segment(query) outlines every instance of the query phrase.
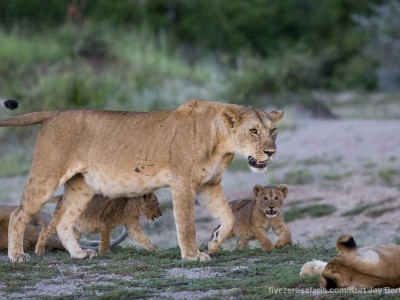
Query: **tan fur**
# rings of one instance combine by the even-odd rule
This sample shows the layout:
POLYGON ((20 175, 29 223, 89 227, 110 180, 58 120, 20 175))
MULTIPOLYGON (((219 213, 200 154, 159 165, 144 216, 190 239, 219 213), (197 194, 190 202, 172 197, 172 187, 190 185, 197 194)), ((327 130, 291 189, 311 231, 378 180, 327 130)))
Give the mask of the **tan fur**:
POLYGON ((312 260, 312 261, 305 263, 302 267, 299 274, 300 276, 313 275, 321 275, 323 271, 327 264, 327 262, 319 260, 312 260))
MULTIPOLYGON (((152 244, 141 228, 139 220, 141 214, 150 222, 162 215, 159 206, 157 198, 153 192, 142 196, 134 197, 112 199, 99 195, 94 196, 76 222, 76 234, 79 238, 82 233, 100 233, 100 237, 99 254, 110 253, 110 243, 111 231, 120 225, 124 225, 130 236, 134 238, 149 251, 156 251, 156 249, 152 244)), ((44 253, 46 241, 56 232, 56 226, 58 225, 59 217, 58 213, 63 203, 62 196, 52 197, 52 201, 58 202, 54 213, 54 217, 50 224, 41 231, 35 251, 38 256, 44 253)))
MULTIPOLYGON (((47 226, 50 222, 51 216, 47 214, 42 212, 38 212, 27 225, 25 231, 23 245, 24 251, 32 251, 37 243, 38 239, 41 229, 47 226)), ((18 207, 13 205, 0 205, 0 249, 8 249, 8 240, 7 236, 9 224, 10 214, 18 207)), ((56 237, 51 237, 42 247, 48 246, 47 247, 55 249, 64 250, 64 248, 60 240, 56 237)))
MULTIPOLYGON (((235 221, 233 229, 226 238, 238 237, 236 249, 241 250, 246 247, 250 240, 258 240, 263 250, 268 252, 276 248, 281 248, 292 243, 290 229, 285 225, 282 209, 283 202, 287 195, 288 188, 286 185, 273 186, 263 187, 257 184, 253 190, 255 200, 238 200, 230 202, 229 204, 235 216, 235 221), (279 238, 274 245, 266 233, 271 228, 279 238)), ((219 237, 219 227, 213 231, 211 241, 219 237)))
POLYGON ((277 136, 275 125, 283 116, 283 112, 272 112, 268 114, 258 109, 236 105, 200 100, 190 100, 176 109, 144 113, 85 110, 74 110, 33 113, 0 120, 0 126, 19 126, 42 124, 37 139, 31 171, 20 205, 11 216, 9 230, 9 258, 13 263, 30 259, 22 250, 23 232, 31 217, 48 201, 59 186, 65 184, 64 204, 60 212, 62 216, 56 231, 73 258, 94 257, 93 251, 83 251, 74 237, 72 225, 96 192, 112 198, 143 195, 162 187, 171 187, 173 205, 178 241, 182 258, 189 260, 210 260, 208 255, 199 251, 196 244, 196 233, 194 219, 195 196, 213 215, 221 221, 220 238, 208 248, 214 252, 233 227, 234 218, 221 187, 221 178, 236 153, 249 158, 249 164, 254 172, 265 171, 267 164, 276 154, 275 140, 277 136), (76 174, 84 175, 77 178, 76 174))
POLYGON ((321 287, 329 289, 334 288, 366 288, 366 289, 383 287, 400 288, 400 245, 394 244, 387 244, 358 248, 352 237, 348 235, 344 235, 338 238, 337 245, 338 255, 334 257, 329 261, 320 278, 320 283, 321 287))

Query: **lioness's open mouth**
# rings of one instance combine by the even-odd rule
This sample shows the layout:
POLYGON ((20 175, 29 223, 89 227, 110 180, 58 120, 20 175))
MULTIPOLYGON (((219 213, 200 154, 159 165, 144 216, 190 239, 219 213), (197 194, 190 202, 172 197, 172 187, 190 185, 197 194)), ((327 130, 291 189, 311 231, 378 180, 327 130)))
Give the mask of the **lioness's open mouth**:
POLYGON ((266 167, 268 162, 268 160, 261 161, 257 161, 254 157, 250 156, 248 158, 248 162, 250 166, 255 168, 259 168, 261 169, 266 167))
POLYGON ((272 210, 267 210, 269 211, 265 211, 266 216, 269 217, 275 217, 277 213, 276 211, 272 210))

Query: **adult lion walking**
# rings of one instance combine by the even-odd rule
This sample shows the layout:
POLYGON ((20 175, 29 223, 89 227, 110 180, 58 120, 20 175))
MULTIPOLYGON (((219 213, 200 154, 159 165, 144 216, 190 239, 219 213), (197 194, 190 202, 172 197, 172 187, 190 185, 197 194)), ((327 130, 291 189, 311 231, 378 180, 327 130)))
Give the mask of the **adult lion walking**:
POLYGON ((11 215, 9 230, 9 246, 8 255, 12 263, 29 260, 29 255, 24 253, 22 246, 24 229, 31 218, 51 197, 58 187, 65 184, 64 204, 60 210, 62 215, 56 229, 63 244, 73 258, 93 258, 97 253, 93 250, 82 250, 73 234, 73 225, 94 194, 98 193, 108 197, 135 196, 151 192, 162 187, 171 187, 178 242, 182 258, 188 260, 209 260, 208 254, 199 251, 196 245, 196 233, 194 219, 195 196, 206 206, 212 215, 220 220, 219 239, 211 241, 207 248, 212 251, 218 247, 232 228, 235 220, 221 187, 221 178, 236 153, 241 154, 248 158, 250 168, 254 171, 265 171, 269 160, 276 155, 275 140, 278 134, 275 125, 283 116, 283 111, 268 114, 261 110, 243 106, 200 100, 190 100, 176 109, 144 113, 88 110, 74 110, 37 112, 0 120, 0 126, 19 126, 42 124, 37 138, 32 166, 20 205, 11 215))

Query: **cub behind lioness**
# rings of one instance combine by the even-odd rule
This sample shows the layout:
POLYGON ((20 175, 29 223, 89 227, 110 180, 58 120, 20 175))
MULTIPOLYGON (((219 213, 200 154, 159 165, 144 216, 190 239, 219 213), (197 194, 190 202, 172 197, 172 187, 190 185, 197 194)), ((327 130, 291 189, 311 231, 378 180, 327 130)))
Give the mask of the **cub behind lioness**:
MULTIPOLYGON (((292 243, 290 230, 285 223, 281 208, 288 192, 288 187, 283 184, 276 186, 266 186, 256 185, 253 189, 255 200, 238 200, 230 202, 229 204, 235 216, 234 228, 228 236, 228 239, 237 236, 238 238, 236 246, 236 250, 241 250, 248 244, 250 240, 258 240, 261 246, 264 251, 270 251, 274 249, 283 247, 292 243), (279 238, 274 244, 266 234, 270 227, 279 238)), ((219 226, 213 231, 210 243, 218 237, 219 226)))
MULTIPOLYGON (((122 197, 113 199, 99 195, 95 195, 75 224, 75 234, 79 240, 81 233, 100 233, 99 254, 110 253, 110 238, 112 229, 122 225, 124 225, 130 237, 132 237, 145 248, 150 251, 156 251, 156 249, 142 230, 140 226, 139 218, 141 214, 150 222, 162 215, 157 197, 154 193, 151 193, 136 197, 122 197)), ((54 217, 50 224, 41 231, 35 251, 38 256, 44 254, 44 247, 48 238, 55 234, 59 219, 63 209, 63 196, 57 196, 52 199, 58 203, 55 210, 54 217)))

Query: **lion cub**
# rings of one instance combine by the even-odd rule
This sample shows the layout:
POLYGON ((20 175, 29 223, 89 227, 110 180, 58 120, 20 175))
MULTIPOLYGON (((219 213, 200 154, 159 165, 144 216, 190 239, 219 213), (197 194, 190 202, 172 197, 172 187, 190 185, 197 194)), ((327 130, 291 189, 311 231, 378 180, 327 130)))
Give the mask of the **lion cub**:
MULTIPOLYGON (((162 215, 157 197, 152 193, 136 197, 124 197, 112 199, 99 195, 95 195, 77 221, 75 225, 77 240, 82 233, 100 233, 99 254, 110 253, 110 238, 112 229, 124 225, 130 237, 132 237, 145 248, 150 251, 155 251, 157 250, 152 244, 141 228, 139 220, 140 215, 145 216, 149 222, 162 215)), ((56 227, 58 224, 63 201, 63 196, 53 197, 53 202, 58 203, 55 209, 54 217, 50 224, 41 231, 35 251, 36 255, 42 255, 44 252, 46 241, 49 237, 56 233, 56 227)))
MULTIPOLYGON (((238 238, 236 246, 236 250, 241 250, 246 247, 250 240, 258 240, 261 246, 264 251, 270 251, 274 249, 283 247, 292 243, 290 230, 285 223, 281 208, 288 192, 287 185, 282 184, 277 186, 266 186, 256 185, 253 189, 255 200, 238 200, 230 202, 229 204, 235 216, 235 221, 233 231, 228 235, 227 239, 237 236, 238 238), (273 244, 266 233, 271 228, 278 237, 280 238, 273 244)), ((210 242, 215 240, 218 236, 219 226, 213 231, 210 242)))

